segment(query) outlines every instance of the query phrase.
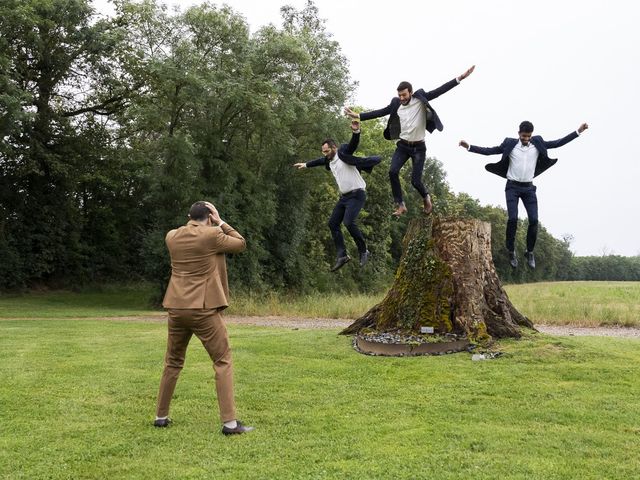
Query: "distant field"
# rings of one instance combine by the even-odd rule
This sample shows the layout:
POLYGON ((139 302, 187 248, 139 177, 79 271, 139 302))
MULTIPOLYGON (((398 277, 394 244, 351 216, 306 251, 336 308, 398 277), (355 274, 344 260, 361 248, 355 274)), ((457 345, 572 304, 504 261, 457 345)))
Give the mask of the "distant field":
POLYGON ((579 326, 640 326, 640 282, 546 282, 518 285, 509 285, 505 288, 513 304, 535 323, 556 325, 567 324, 579 326))
POLYGON ((241 295, 233 297, 233 302, 229 310, 229 314, 242 315, 251 315, 262 316, 266 315, 289 316, 307 318, 337 318, 354 319, 359 317, 384 298, 384 293, 378 294, 349 294, 345 295, 333 294, 319 294, 300 296, 282 296, 275 294, 264 296, 255 296, 241 295))
MULTIPOLYGON (((519 285, 507 285, 505 289, 516 308, 537 324, 588 326, 631 326, 640 327, 640 282, 548 282, 519 285)), ((23 295, 0 295, 0 318, 97 318, 157 314, 160 310, 151 308, 150 299, 156 290, 150 285, 108 287, 81 292, 57 292, 31 293, 23 295)), ((296 296, 274 294, 260 295, 236 294, 232 293, 232 304, 227 312, 232 315, 279 316, 310 318, 338 318, 353 319, 359 317, 384 297, 384 293, 344 295, 332 294, 320 294, 296 296)))

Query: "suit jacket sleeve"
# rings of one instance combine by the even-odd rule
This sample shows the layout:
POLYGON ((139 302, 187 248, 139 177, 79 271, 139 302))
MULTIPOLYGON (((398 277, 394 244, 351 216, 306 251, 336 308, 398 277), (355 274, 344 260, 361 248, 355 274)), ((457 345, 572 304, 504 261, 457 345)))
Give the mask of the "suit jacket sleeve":
POLYGON ((217 227, 218 230, 214 236, 212 248, 218 253, 240 253, 246 249, 246 241, 235 229, 228 224, 224 223, 221 227, 217 227))
POLYGON ((354 132, 349 143, 346 147, 344 151, 348 154, 353 154, 357 149, 359 144, 360 134, 361 133, 356 133, 354 132))
POLYGON ((433 90, 423 93, 428 101, 432 100, 447 92, 458 85, 457 79, 454 79, 433 90))
POLYGON ((324 157, 320 157, 320 158, 306 162, 305 164, 307 168, 311 168, 319 166, 324 166, 326 163, 326 158, 324 157))
POLYGON ((348 154, 340 154, 340 160, 349 165, 354 166, 360 171, 364 171, 371 174, 373 167, 380 163, 382 158, 380 156, 360 157, 355 156, 348 154))
POLYGON ((568 143, 573 140, 579 136, 577 132, 573 131, 568 135, 560 139, 551 141, 544 141, 544 144, 547 149, 557 148, 562 146, 568 143))
POLYGON ((364 121, 385 116, 390 114, 392 110, 392 102, 389 105, 381 109, 369 111, 370 112, 364 112, 360 113, 360 121, 364 121))
POLYGON ((481 147, 473 145, 470 145, 469 152, 485 155, 489 155, 500 154, 504 153, 504 149, 506 140, 500 146, 488 147, 481 147))

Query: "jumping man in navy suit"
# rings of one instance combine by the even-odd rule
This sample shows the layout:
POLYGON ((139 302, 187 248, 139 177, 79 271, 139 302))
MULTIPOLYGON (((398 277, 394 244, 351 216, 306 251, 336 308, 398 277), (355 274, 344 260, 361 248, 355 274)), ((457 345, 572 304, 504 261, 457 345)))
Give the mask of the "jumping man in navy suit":
POLYGON ((337 251, 337 261, 330 271, 336 271, 352 259, 347 253, 341 228, 341 222, 345 225, 357 245, 361 268, 367 263, 370 253, 366 246, 365 238, 355 221, 366 200, 366 184, 359 171, 366 171, 370 173, 373 167, 381 161, 380 156, 364 157, 352 156, 359 144, 360 132, 360 123, 353 120, 351 127, 353 131, 351 141, 338 147, 333 139, 325 139, 321 145, 322 157, 305 163, 296 163, 292 166, 300 169, 323 166, 333 174, 340 192, 340 197, 333 211, 328 223, 337 251))
POLYGON ((518 138, 505 138, 501 145, 493 147, 479 147, 462 140, 458 144, 470 152, 486 155, 502 154, 500 162, 487 164, 485 170, 507 179, 505 191, 508 215, 506 231, 506 246, 510 256, 510 264, 514 269, 519 265, 515 249, 515 239, 517 227, 518 201, 521 199, 527 212, 529 226, 527 232, 525 257, 530 268, 535 268, 535 260, 533 252, 537 236, 538 218, 538 208, 536 188, 533 184, 533 178, 537 176, 555 164, 557 159, 548 158, 547 149, 558 148, 577 138, 588 127, 587 123, 581 124, 577 130, 560 139, 552 141, 546 141, 540 136, 531 136, 534 129, 532 122, 524 121, 519 126, 518 138))
POLYGON ((388 140, 397 140, 396 149, 392 158, 389 174, 393 197, 396 207, 392 215, 399 216, 407 212, 403 197, 399 176, 399 172, 408 159, 412 158, 412 174, 411 183, 423 199, 424 210, 427 215, 432 212, 432 202, 428 191, 422 181, 422 175, 426 158, 425 129, 431 133, 435 130, 443 131, 443 126, 437 114, 429 102, 450 90, 456 86, 474 71, 474 65, 460 76, 429 92, 420 89, 414 92, 411 84, 405 81, 401 82, 397 88, 398 96, 393 98, 388 106, 381 109, 358 114, 348 107, 344 109, 345 114, 354 119, 367 120, 389 115, 389 119, 383 136, 388 140))

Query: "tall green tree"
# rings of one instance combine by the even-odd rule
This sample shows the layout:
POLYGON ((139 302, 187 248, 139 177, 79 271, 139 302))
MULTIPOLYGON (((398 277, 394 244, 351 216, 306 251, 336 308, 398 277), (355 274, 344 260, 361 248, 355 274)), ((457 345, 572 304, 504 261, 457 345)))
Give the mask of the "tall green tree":
POLYGON ((79 188, 84 175, 96 176, 96 165, 101 166, 101 138, 106 126, 95 120, 96 116, 108 116, 125 105, 128 88, 113 79, 113 53, 116 45, 109 22, 95 20, 89 2, 84 0, 4 0, 0 6, 0 53, 1 83, 7 87, 2 96, 2 127, 5 141, 0 154, 0 177, 2 181, 2 218, 0 255, 9 259, 0 272, 0 286, 21 286, 27 281, 49 281, 83 275, 94 267, 96 249, 85 241, 87 229, 93 232, 85 214, 94 198, 86 188, 79 188))

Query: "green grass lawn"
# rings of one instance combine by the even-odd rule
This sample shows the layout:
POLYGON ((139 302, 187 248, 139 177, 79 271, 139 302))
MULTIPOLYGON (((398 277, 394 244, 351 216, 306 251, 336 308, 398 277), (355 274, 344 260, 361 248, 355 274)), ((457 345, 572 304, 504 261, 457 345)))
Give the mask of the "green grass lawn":
POLYGON ((0 329, 0 478, 13 479, 419 479, 636 479, 640 470, 639 456, 640 340, 585 337, 554 338, 542 335, 500 344, 505 355, 492 361, 472 362, 468 353, 434 357, 392 358, 362 356, 350 348, 350 339, 338 336, 334 330, 298 330, 232 326, 230 332, 234 351, 237 402, 241 418, 257 427, 257 431, 231 439, 219 433, 210 361, 196 340, 188 350, 187 364, 177 388, 171 415, 176 423, 166 430, 151 427, 165 344, 166 326, 160 323, 83 320, 3 320, 0 329))
POLYGON ((151 299, 154 293, 153 285, 141 283, 128 286, 118 285, 110 285, 79 292, 65 291, 54 291, 32 292, 24 294, 14 294, 0 293, 0 318, 85 318, 110 317, 157 314, 160 310, 154 310, 151 306, 151 299))

